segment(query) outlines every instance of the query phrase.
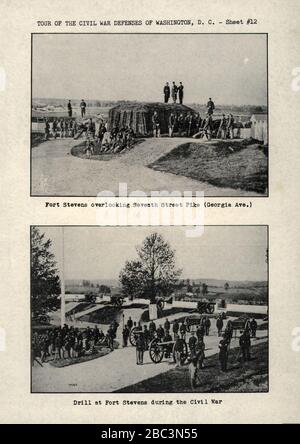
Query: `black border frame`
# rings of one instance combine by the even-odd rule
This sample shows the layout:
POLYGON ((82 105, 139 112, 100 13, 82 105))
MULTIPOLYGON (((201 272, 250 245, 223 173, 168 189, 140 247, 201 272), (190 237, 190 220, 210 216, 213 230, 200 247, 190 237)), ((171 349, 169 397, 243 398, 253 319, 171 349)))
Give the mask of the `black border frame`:
POLYGON ((71 392, 36 392, 32 391, 32 371, 31 358, 32 320, 31 314, 32 310, 31 291, 32 286, 31 277, 31 266, 32 244, 32 227, 51 227, 92 227, 101 229, 104 228, 124 228, 128 229, 142 227, 147 228, 163 227, 171 229, 174 227, 195 227, 198 225, 188 225, 190 224, 172 226, 168 225, 149 226, 139 225, 124 226, 116 225, 105 225, 101 226, 97 225, 49 225, 45 224, 39 225, 34 224, 29 226, 30 257, 29 258, 30 263, 29 268, 30 274, 29 278, 30 284, 30 300, 29 321, 30 329, 29 344, 30 386, 30 394, 37 395, 52 395, 56 394, 69 395, 79 394, 92 395, 96 394, 101 395, 107 394, 120 396, 149 395, 161 394, 168 395, 181 394, 198 396, 206 393, 208 396, 216 394, 235 395, 245 394, 264 395, 270 393, 270 302, 269 297, 270 293, 270 232, 268 224, 230 224, 226 225, 208 224, 203 227, 209 227, 266 227, 267 243, 267 250, 268 254, 267 259, 267 279, 268 288, 267 297, 268 337, 267 343, 268 345, 268 387, 267 391, 261 392, 209 392, 160 392, 139 392, 135 393, 129 392, 124 392, 120 393, 116 392, 83 392, 79 391, 71 392))
MULTIPOLYGON (((30 46, 31 59, 30 70, 30 126, 29 124, 30 132, 30 197, 45 198, 64 198, 68 197, 73 198, 95 198, 98 196, 90 195, 79 196, 73 195, 37 195, 32 193, 32 130, 31 132, 32 124, 32 77, 33 55, 33 35, 54 35, 58 34, 69 35, 78 35, 82 34, 87 35, 93 34, 94 35, 128 35, 132 34, 139 35, 137 34, 146 35, 177 35, 181 34, 196 35, 249 35, 266 35, 266 77, 267 99, 267 106, 268 112, 267 116, 268 134, 268 147, 270 144, 270 139, 269 116, 270 114, 269 103, 269 33, 267 32, 222 32, 213 32, 209 33, 205 32, 183 32, 181 33, 171 32, 98 32, 36 32, 31 33, 30 46)), ((218 198, 225 199, 223 198, 247 199, 266 198, 270 197, 270 154, 268 149, 268 170, 267 191, 266 195, 256 196, 203 196, 206 198, 218 198)), ((107 198, 121 198, 117 195, 115 197, 109 196, 107 198)), ((145 198, 152 198, 148 194, 145 198)), ((164 196, 159 196, 157 197, 161 198, 164 196)))

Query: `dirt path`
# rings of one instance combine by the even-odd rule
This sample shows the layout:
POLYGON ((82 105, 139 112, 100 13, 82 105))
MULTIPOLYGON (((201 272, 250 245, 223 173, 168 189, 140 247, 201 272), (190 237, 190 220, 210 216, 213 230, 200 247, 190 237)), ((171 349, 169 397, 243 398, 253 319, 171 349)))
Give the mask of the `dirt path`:
POLYGON ((163 190, 184 192, 185 191, 199 192, 204 191, 205 196, 253 196, 253 192, 249 192, 227 188, 220 188, 182 176, 152 170, 146 166, 181 144, 192 140, 185 138, 163 138, 157 139, 151 138, 135 146, 132 150, 109 161, 98 161, 78 158, 71 155, 71 148, 81 142, 71 139, 53 140, 47 141, 32 149, 32 194, 39 196, 87 196, 94 197, 100 192, 107 190, 117 195, 119 194, 119 183, 127 184, 128 194, 139 190, 141 195, 145 194, 150 195, 151 191, 159 191, 163 190))

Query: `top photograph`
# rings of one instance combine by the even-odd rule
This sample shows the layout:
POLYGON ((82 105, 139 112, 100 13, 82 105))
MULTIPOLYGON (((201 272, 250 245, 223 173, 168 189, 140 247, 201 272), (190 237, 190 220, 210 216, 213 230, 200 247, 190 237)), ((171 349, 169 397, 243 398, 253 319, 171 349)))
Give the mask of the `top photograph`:
POLYGON ((31 104, 31 196, 110 197, 150 196, 207 197, 268 197, 269 168, 268 149, 268 34, 237 33, 231 34, 151 34, 47 33, 32 35, 31 104))

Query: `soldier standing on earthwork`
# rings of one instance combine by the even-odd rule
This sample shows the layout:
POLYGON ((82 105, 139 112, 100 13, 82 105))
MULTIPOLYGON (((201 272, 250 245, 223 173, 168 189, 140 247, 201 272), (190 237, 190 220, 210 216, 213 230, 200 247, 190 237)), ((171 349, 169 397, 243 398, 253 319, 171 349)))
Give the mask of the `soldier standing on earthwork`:
POLYGON ((86 103, 82 98, 81 104, 80 102, 81 114, 82 119, 85 116, 86 112, 86 103))
POLYGON ((166 86, 165 84, 163 91, 164 95, 164 103, 168 103, 170 96, 170 89, 169 84, 170 83, 166 82, 166 86))
POLYGON ((177 100, 177 94, 178 88, 173 80, 172 85, 172 95, 173 103, 175 104, 177 100))
POLYGON ((184 87, 181 81, 178 88, 179 102, 181 105, 183 102, 183 93, 184 87))
POLYGON ((72 117, 72 105, 70 100, 69 99, 67 107, 68 109, 68 116, 71 117, 72 117))
POLYGON ((208 115, 212 115, 214 111, 215 107, 214 103, 210 97, 209 100, 207 104, 207 113, 208 115))

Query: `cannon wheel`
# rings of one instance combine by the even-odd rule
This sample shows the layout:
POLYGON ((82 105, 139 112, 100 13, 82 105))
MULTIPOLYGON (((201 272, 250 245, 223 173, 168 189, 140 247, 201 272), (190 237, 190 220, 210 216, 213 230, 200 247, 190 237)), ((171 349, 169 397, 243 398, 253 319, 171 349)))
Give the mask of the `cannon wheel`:
POLYGON ((136 334, 138 330, 137 327, 135 327, 131 329, 129 337, 130 344, 133 346, 136 346, 136 334))
POLYGON ((159 343, 158 339, 156 338, 150 342, 149 351, 149 355, 151 360, 156 364, 161 362, 163 358, 164 354, 164 350, 162 346, 159 343))
POLYGON ((208 304, 206 308, 206 312, 209 314, 213 314, 214 310, 214 304, 208 304))
MULTIPOLYGON (((181 355, 181 360, 182 364, 185 362, 188 356, 188 349, 186 341, 184 341, 184 350, 181 355)), ((172 353, 174 362, 176 362, 175 349, 176 342, 173 347, 173 349, 172 353)))

